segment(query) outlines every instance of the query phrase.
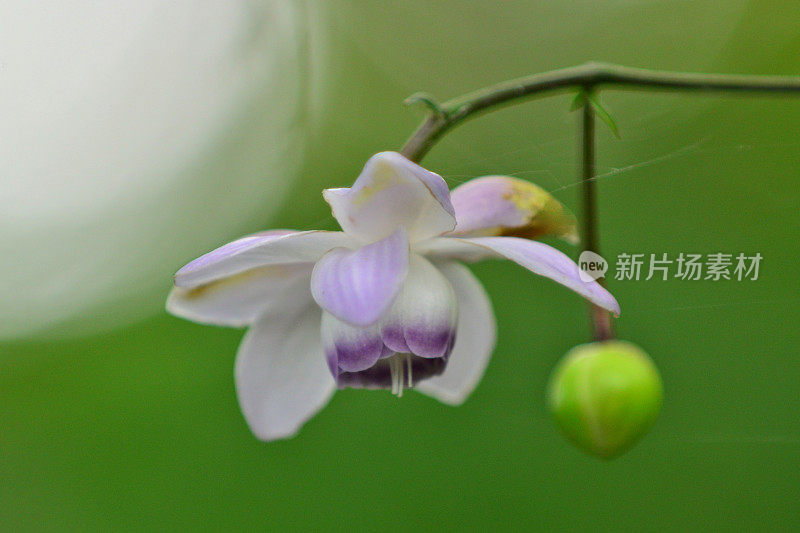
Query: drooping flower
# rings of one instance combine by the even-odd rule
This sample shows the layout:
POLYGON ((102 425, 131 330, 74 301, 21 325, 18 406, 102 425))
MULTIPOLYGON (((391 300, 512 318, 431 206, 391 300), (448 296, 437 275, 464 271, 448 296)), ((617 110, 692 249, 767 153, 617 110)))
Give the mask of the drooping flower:
POLYGON ((236 356, 235 375, 237 394, 246 420, 256 436, 266 441, 294 435, 306 420, 326 404, 336 387, 391 388, 397 395, 409 386, 451 405, 463 402, 480 380, 495 345, 496 326, 490 301, 481 284, 462 263, 491 258, 507 258, 535 273, 553 279, 604 308, 619 314, 618 302, 598 283, 581 281, 578 266, 562 252, 539 242, 505 235, 539 236, 548 232, 574 239, 574 219, 544 191, 515 178, 494 176, 474 179, 451 192, 442 178, 394 152, 382 152, 370 158, 352 188, 328 189, 323 193, 343 231, 268 231, 238 239, 189 263, 178 271, 166 307, 171 313, 201 323, 249 328, 236 356))

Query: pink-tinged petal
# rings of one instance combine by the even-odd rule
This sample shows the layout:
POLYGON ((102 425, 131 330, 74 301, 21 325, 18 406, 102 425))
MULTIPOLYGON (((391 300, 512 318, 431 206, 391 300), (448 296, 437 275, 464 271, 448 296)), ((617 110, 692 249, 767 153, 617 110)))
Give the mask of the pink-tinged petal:
POLYGON ((314 267, 311 280, 311 291, 314 298, 320 306, 341 320, 356 326, 365 326, 375 323, 389 308, 400 290, 407 274, 409 262, 409 245, 408 238, 404 230, 400 228, 387 238, 356 250, 334 249, 323 256, 314 267))
POLYGON ((417 387, 420 391, 448 404, 455 405, 463 403, 480 381, 488 364, 496 342, 496 324, 490 300, 481 284, 467 268, 458 263, 450 262, 436 265, 450 283, 457 298, 459 311, 457 332, 454 346, 444 371, 441 375, 421 381, 417 387))
POLYGON ((171 314, 199 323, 224 326, 239 327, 250 325, 262 315, 269 312, 291 312, 295 309, 305 307, 312 302, 310 290, 310 280, 312 267, 309 263, 299 265, 276 265, 252 269, 226 278, 190 288, 177 287, 173 288, 167 300, 166 308, 171 314))
POLYGON ((597 305, 619 315, 620 311, 619 305, 613 296, 596 281, 584 282, 579 274, 579 267, 567 256, 554 248, 542 243, 514 237, 481 237, 479 238, 442 238, 432 239, 418 246, 416 251, 429 257, 444 259, 448 258, 469 261, 501 257, 514 261, 532 272, 549 278, 571 289, 597 305))
POLYGON ((381 335, 386 346, 397 352, 404 352, 427 358, 447 356, 451 348, 456 326, 457 312, 456 298, 452 288, 447 280, 437 268, 421 256, 415 254, 411 257, 409 271, 401 291, 381 325, 381 335))
POLYGON ((412 242, 449 232, 455 227, 455 213, 451 202, 448 188, 442 177, 421 167, 395 152, 384 152, 371 156, 352 188, 326 189, 322 195, 331 206, 333 214, 345 232, 366 243, 378 241, 388 236, 399 226, 405 227, 412 242))
POLYGON ((270 232, 248 236, 223 246, 191 262, 179 270, 175 275, 175 285, 181 287, 193 287, 201 285, 255 268, 271 265, 314 262, 332 248, 354 246, 354 241, 342 232, 312 231, 277 234, 270 232))
POLYGON ((300 313, 270 313, 260 318, 244 337, 237 354, 235 369, 236 391, 243 414, 250 428, 259 439, 266 441, 291 437, 299 430, 302 425, 327 403, 335 387, 334 381, 325 363, 319 332, 320 312, 318 307, 312 304, 300 313))
POLYGON ((451 198, 456 213, 457 225, 451 236, 515 236, 533 239, 550 234, 558 236, 573 244, 578 242, 577 222, 573 214, 549 193, 540 187, 527 181, 507 176, 486 176, 471 180, 459 186, 452 191, 451 198))
POLYGON ((329 367, 335 378, 342 372, 357 372, 372 367, 384 354, 384 345, 377 325, 362 327, 353 326, 341 321, 329 313, 323 312, 321 331, 323 347, 329 367))

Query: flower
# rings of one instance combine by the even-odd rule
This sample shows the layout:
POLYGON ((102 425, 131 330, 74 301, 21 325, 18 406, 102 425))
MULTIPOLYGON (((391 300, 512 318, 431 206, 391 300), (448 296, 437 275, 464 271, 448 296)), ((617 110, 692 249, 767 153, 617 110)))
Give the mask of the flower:
POLYGON ((371 156, 352 188, 325 189, 323 195, 343 231, 269 231, 240 238, 191 262, 177 272, 166 308, 173 314, 201 323, 250 327, 238 351, 235 367, 236 392, 244 415, 254 434, 265 441, 291 436, 328 401, 336 387, 390 388, 399 395, 408 386, 450 404, 462 403, 479 382, 495 344, 495 321, 489 299, 480 283, 461 262, 503 257, 564 285, 602 307, 619 314, 618 302, 599 283, 581 281, 577 265, 560 251, 541 243, 509 235, 555 233, 569 239, 574 238, 574 219, 543 190, 517 179, 497 176, 478 178, 450 191, 442 177, 391 151, 371 156))

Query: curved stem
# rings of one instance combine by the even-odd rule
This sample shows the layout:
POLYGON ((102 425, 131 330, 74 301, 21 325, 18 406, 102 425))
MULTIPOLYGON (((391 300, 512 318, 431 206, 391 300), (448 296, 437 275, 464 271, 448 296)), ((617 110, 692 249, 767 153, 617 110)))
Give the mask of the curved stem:
MULTIPOLYGON (((505 82, 470 93, 439 105, 428 95, 413 96, 409 101, 422 101, 431 109, 431 113, 400 150, 410 160, 418 162, 448 130, 469 118, 494 108, 528 99, 551 92, 578 87, 588 96, 604 85, 609 87, 728 92, 800 93, 800 77, 762 76, 749 76, 668 72, 633 68, 601 63, 588 63, 584 65, 544 73, 505 82)), ((586 97, 582 107, 582 153, 581 176, 583 207, 582 234, 585 249, 599 254, 599 234, 597 226, 595 159, 595 118, 591 99, 586 97)), ((607 340, 614 337, 611 315, 602 308, 592 305, 591 314, 595 340, 607 340)))
POLYGON ((800 93, 800 77, 731 75, 669 72, 627 67, 602 63, 588 63, 580 66, 557 70, 505 82, 470 93, 439 105, 440 112, 431 114, 419 127, 402 148, 401 153, 413 161, 419 161, 448 130, 467 119, 493 108, 524 99, 532 98, 546 93, 578 87, 595 88, 603 85, 611 87, 718 92, 800 93))

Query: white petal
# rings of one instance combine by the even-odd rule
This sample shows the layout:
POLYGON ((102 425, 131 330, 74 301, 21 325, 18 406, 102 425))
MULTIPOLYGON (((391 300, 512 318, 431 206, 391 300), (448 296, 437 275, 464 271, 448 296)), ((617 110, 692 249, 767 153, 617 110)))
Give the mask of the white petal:
POLYGON ((353 240, 341 232, 315 231, 284 233, 267 232, 246 237, 232 242, 204 255, 181 268, 175 275, 175 286, 192 287, 200 285, 254 268, 271 265, 313 262, 319 259, 323 254, 336 247, 347 247, 353 245, 353 240))
POLYGON ((329 252, 317 262, 312 273, 311 290, 313 297, 320 306, 338 318, 353 325, 364 326, 374 323, 387 311, 401 288, 408 271, 409 255, 408 237, 402 227, 387 238, 354 251, 345 249, 336 249, 329 252))
POLYGON ((235 369, 236 390, 242 412, 253 433, 261 440, 274 440, 293 436, 303 424, 327 403, 335 387, 333 378, 325 362, 320 339, 320 310, 312 304, 302 312, 285 314, 275 313, 264 316, 248 331, 238 350, 235 369))
POLYGON ((463 403, 476 386, 482 377, 496 343, 496 324, 490 300, 481 284, 465 266, 454 262, 436 264, 452 286, 458 302, 458 324, 455 343, 443 375, 426 379, 417 386, 418 390, 448 404, 457 405, 463 403))
POLYGON ((399 226, 405 227, 412 242, 439 235, 452 230, 455 226, 455 212, 451 203, 448 188, 442 177, 423 168, 395 152, 381 152, 370 158, 352 188, 328 189, 323 192, 325 200, 331 205, 333 213, 344 231, 365 242, 374 242, 388 236, 399 226))
POLYGON ((450 284, 438 269, 422 256, 415 254, 411 256, 409 271, 399 295, 381 326, 381 335, 387 347, 397 352, 407 352, 423 357, 445 357, 452 346, 452 340, 455 333, 457 313, 456 297, 450 284))
POLYGON ((259 317, 266 313, 279 311, 284 313, 307 306, 311 302, 310 281, 312 266, 308 265, 277 265, 258 268, 192 288, 174 287, 167 300, 166 309, 172 314, 196 322, 206 324, 239 327, 250 325, 259 317))
POLYGON ((619 305, 613 296, 596 281, 584 281, 579 274, 579 267, 566 255, 554 248, 539 242, 513 237, 482 237, 478 238, 441 238, 431 239, 417 246, 416 251, 432 258, 448 258, 469 261, 501 257, 511 260, 535 273, 549 278, 569 288, 597 305, 618 315, 620 311, 619 305))

